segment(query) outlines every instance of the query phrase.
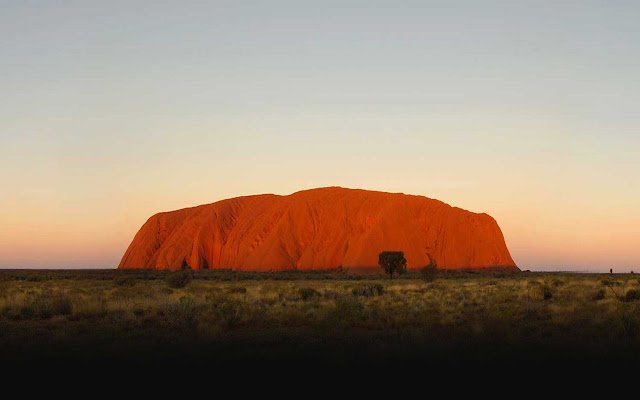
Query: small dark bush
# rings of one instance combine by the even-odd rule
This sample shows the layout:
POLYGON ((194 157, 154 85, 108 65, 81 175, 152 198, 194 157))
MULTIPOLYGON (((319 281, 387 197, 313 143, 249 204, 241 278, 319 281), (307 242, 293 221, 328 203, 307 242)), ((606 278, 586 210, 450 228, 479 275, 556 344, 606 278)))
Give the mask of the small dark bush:
POLYGON ((162 312, 167 319, 169 324, 176 328, 183 329, 194 329, 197 323, 199 312, 194 300, 190 297, 183 297, 176 303, 172 303, 165 306, 162 312))
POLYGON ((384 287, 380 284, 363 284, 352 289, 352 294, 356 296, 370 297, 379 296, 384 294, 384 287))
POLYGON ((592 295, 593 300, 597 301, 602 300, 605 298, 606 294, 605 290, 602 287, 594 292, 593 297, 592 295))
POLYGON ((168 286, 172 288, 183 288, 191 282, 192 278, 192 272, 188 270, 180 270, 182 271, 173 272, 168 275, 165 280, 168 286))
POLYGON ((434 281, 436 278, 438 271, 436 266, 432 264, 429 265, 424 267, 420 270, 420 274, 423 280, 430 282, 434 281))
POLYGON ((329 312, 327 318, 330 323, 350 323, 361 320, 365 317, 365 310, 364 306, 357 297, 349 296, 338 296, 335 301, 335 308, 329 312))
POLYGON ((299 296, 303 301, 307 301, 320 296, 320 293, 316 290, 312 288, 304 287, 306 288, 300 288, 298 291, 299 296))
POLYGON ((244 287, 234 287, 228 289, 228 293, 233 294, 243 294, 247 292, 247 289, 244 287))
POLYGON ((3 311, 3 315, 8 319, 14 321, 21 320, 19 319, 23 318, 20 311, 16 308, 12 307, 6 307, 3 311))
POLYGON ((325 290, 324 293, 324 298, 327 299, 336 299, 338 296, 338 292, 331 290, 325 290))
POLYGON ((114 280, 114 284, 117 286, 125 287, 129 287, 134 286, 136 282, 135 281, 134 279, 126 276, 117 276, 114 280))
POLYGON ((553 296, 553 292, 551 288, 547 285, 544 285, 542 290, 543 294, 543 299, 546 300, 550 300, 553 296))
POLYGON ((636 289, 630 289, 625 295, 623 300, 626 302, 631 302, 640 300, 640 290, 636 289))
POLYGON ((212 300, 210 304, 212 314, 217 323, 222 327, 226 329, 232 328, 236 326, 240 323, 242 315, 242 307, 241 303, 232 299, 220 297, 212 300))
POLYGON ((624 332, 628 339, 632 339, 637 338, 640 332, 640 319, 637 314, 627 312, 622 315, 621 320, 624 332))
POLYGON ((28 305, 29 306, 23 306, 20 311, 20 315, 21 319, 30 319, 34 317, 35 313, 34 309, 32 306, 28 305))
POLYGON ((72 311, 72 304, 68 297, 61 294, 50 295, 42 294, 35 298, 30 307, 31 307, 36 315, 42 319, 47 319, 57 315, 70 315, 72 311))

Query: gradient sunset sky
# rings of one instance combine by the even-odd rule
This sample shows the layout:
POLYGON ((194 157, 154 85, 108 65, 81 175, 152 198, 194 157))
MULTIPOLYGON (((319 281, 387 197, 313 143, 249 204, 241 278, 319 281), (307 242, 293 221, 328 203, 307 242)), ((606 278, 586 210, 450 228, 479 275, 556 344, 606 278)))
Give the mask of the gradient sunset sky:
POLYGON ((286 194, 313 187, 340 186, 424 195, 473 211, 490 213, 499 222, 516 263, 523 269, 640 271, 640 1, 360 1, 206 1, 4 1, 0 4, 0 267, 115 267, 138 228, 154 213, 252 193, 286 194))

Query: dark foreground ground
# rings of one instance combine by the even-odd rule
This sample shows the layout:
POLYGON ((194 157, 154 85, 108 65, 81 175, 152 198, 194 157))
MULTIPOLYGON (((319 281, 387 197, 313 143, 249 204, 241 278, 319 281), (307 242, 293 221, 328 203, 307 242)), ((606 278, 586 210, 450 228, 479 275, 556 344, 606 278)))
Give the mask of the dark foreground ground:
POLYGON ((640 365, 640 276, 545 273, 453 273, 424 276, 413 272, 393 281, 376 274, 350 274, 346 272, 290 272, 259 274, 216 271, 165 273, 146 271, 0 271, 0 361, 17 369, 45 368, 49 371, 75 369, 174 373, 179 370, 190 374, 211 371, 272 373, 282 375, 314 371, 397 371, 463 371, 501 375, 531 371, 637 372, 640 365))

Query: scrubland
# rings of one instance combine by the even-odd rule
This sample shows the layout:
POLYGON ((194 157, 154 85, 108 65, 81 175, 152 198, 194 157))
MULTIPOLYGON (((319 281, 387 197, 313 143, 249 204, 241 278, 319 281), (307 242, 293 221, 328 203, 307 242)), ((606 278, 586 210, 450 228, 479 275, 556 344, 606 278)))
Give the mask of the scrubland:
POLYGON ((392 281, 380 274, 356 274, 345 272, 289 272, 260 274, 214 271, 165 273, 146 271, 0 271, 0 355, 4 361, 27 362, 44 359, 57 360, 150 362, 169 359, 218 365, 287 359, 332 363, 404 360, 420 363, 454 366, 463 362, 544 365, 550 363, 579 362, 585 365, 608 363, 640 364, 640 276, 634 275, 539 273, 440 273, 425 278, 415 271, 392 281))

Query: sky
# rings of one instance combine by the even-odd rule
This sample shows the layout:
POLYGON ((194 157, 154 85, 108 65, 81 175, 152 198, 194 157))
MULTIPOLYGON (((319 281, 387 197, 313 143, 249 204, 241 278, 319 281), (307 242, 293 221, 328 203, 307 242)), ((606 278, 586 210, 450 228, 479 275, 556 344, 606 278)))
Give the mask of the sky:
POLYGON ((313 187, 338 186, 425 195, 472 211, 488 213, 498 220, 513 258, 523 270, 640 271, 640 3, 636 1, 205 1, 0 1, 0 268, 115 267, 139 227, 154 213, 256 193, 286 194, 313 187))

